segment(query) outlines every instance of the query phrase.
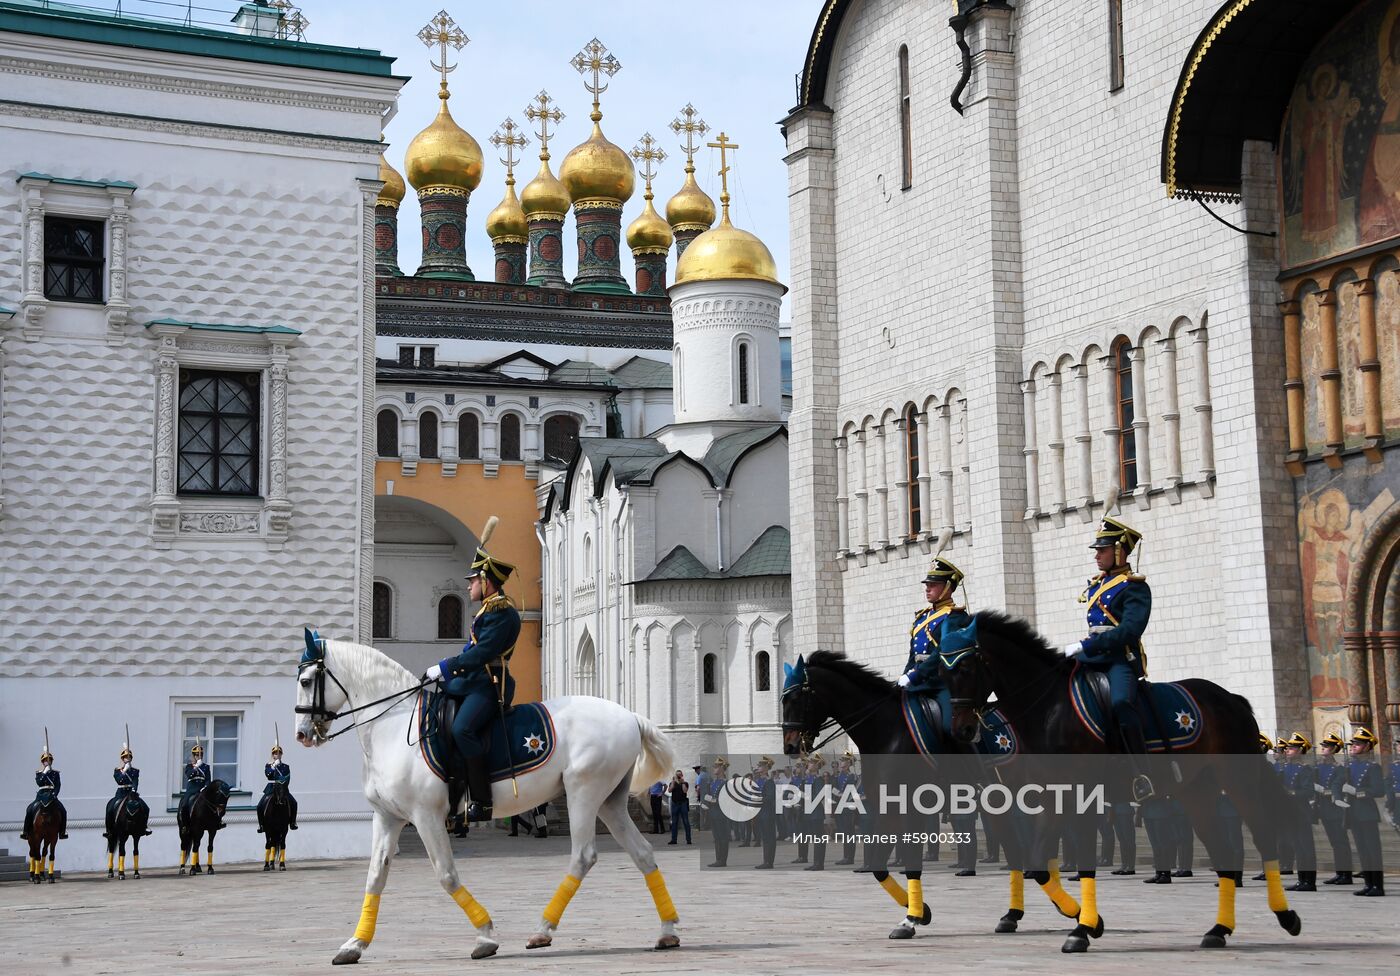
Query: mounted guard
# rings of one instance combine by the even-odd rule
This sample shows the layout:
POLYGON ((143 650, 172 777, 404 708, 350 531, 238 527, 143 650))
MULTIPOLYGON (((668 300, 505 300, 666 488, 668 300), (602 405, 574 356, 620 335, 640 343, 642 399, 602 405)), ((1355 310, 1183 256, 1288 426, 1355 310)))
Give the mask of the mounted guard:
POLYGON ((149 807, 139 794, 140 769, 134 766, 128 731, 119 755, 119 763, 112 772, 116 786, 115 793, 106 806, 104 835, 108 849, 108 878, 125 879, 126 844, 129 838, 133 844, 134 878, 140 878, 139 863, 139 839, 152 833, 147 828, 149 820, 149 807))
POLYGON ((1138 682, 1147 676, 1146 657, 1142 641, 1151 613, 1151 592, 1144 576, 1134 573, 1127 560, 1143 535, 1117 519, 1105 516, 1092 544, 1099 573, 1090 579, 1079 600, 1087 605, 1088 637, 1065 646, 1065 653, 1086 667, 1107 673, 1112 709, 1125 753, 1134 758, 1133 799, 1139 803, 1153 795, 1154 789, 1146 771, 1147 748, 1137 707, 1138 682))
POLYGON ((951 707, 948 692, 940 672, 939 651, 944 635, 951 629, 958 630, 968 626, 972 619, 964 607, 955 605, 954 593, 966 575, 947 559, 937 556, 922 581, 927 604, 916 613, 910 632, 909 654, 903 671, 896 683, 909 694, 923 694, 937 701, 945 733, 950 727, 951 707))
POLYGON ((35 816, 42 809, 55 808, 58 816, 59 839, 67 839, 66 826, 66 810, 58 799, 61 789, 61 774, 53 765, 54 758, 48 746, 47 732, 45 729, 45 746, 39 759, 39 769, 35 772, 36 794, 34 801, 27 807, 21 839, 28 840, 34 829, 35 816))
MULTIPOLYGON (((212 773, 209 765, 203 761, 204 750, 197 738, 191 748, 190 759, 182 769, 182 794, 177 811, 177 821, 182 824, 188 822, 191 807, 196 797, 212 781, 212 773)), ((223 828, 224 824, 220 822, 219 827, 223 828)))
MULTIPOLYGON (((296 798, 292 795, 289 788, 291 771, 289 765, 283 761, 283 751, 279 740, 275 738, 269 762, 265 764, 265 777, 268 781, 258 804, 257 811, 260 823, 264 819, 268 805, 279 791, 285 791, 286 801, 289 811, 288 829, 294 830, 298 829, 296 821, 298 806, 296 798)), ((263 832, 263 828, 259 827, 257 832, 263 832)))

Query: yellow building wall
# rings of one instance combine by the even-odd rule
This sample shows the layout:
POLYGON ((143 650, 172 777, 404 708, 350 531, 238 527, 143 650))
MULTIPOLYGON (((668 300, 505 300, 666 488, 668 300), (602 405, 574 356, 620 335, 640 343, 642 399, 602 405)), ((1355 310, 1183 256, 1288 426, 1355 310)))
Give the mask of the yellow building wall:
MULTIPOLYGON (((535 498, 536 483, 525 476, 524 464, 500 463, 496 478, 485 478, 483 465, 459 462, 455 477, 443 477, 440 462, 419 460, 415 476, 405 478, 398 460, 378 460, 375 467, 376 496, 388 496, 387 481, 394 481, 394 496, 414 499, 444 510, 479 536, 489 515, 496 515, 501 519, 488 547, 491 554, 517 567, 504 589, 523 613, 541 610, 541 554, 534 528, 538 515, 535 498)), ((509 666, 516 683, 515 702, 538 701, 541 695, 541 636, 539 619, 522 621, 522 630, 509 666)))

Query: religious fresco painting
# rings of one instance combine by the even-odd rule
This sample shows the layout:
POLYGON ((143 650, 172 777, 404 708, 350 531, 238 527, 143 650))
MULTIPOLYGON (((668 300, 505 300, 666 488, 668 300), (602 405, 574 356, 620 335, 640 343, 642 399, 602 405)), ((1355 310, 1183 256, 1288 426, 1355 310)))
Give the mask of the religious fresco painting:
POLYGON ((1283 125, 1279 156, 1280 212, 1282 216, 1281 261, 1284 268, 1297 268, 1400 236, 1400 0, 1376 0, 1346 19, 1314 49, 1301 71, 1283 125))

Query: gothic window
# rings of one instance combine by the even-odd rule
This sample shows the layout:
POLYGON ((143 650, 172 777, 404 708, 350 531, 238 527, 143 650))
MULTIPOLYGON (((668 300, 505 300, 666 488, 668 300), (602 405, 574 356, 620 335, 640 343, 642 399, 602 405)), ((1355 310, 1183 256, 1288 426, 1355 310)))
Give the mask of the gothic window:
POLYGON ((590 535, 585 534, 581 550, 582 556, 581 579, 588 580, 593 578, 593 557, 592 540, 590 535))
POLYGON ((177 491, 183 494, 256 495, 258 491, 260 397, 261 373, 184 370, 180 373, 178 463, 177 491))
POLYGON ((901 142, 901 189, 909 189, 912 185, 912 118, 909 73, 909 53, 906 45, 901 45, 898 58, 899 64, 899 111, 901 142))
POLYGON ((544 454, 545 458, 561 462, 567 462, 572 459, 578 444, 579 434, 579 422, 575 417, 564 414, 547 417, 544 426, 544 454))
POLYGON ((519 461, 521 457, 521 435, 520 418, 514 414, 505 414, 500 421, 500 459, 508 461, 519 461))
POLYGON ((438 605, 437 639, 461 639, 463 630, 463 605, 460 596, 449 594, 441 598, 438 605))
POLYGON ((46 298, 59 301, 101 303, 103 299, 104 225, 101 221, 46 215, 44 219, 44 293, 46 298))
POLYGON ((921 493, 919 478, 920 474, 919 435, 918 413, 914 406, 910 404, 905 413, 906 457, 907 461, 906 474, 906 502, 909 512, 909 531, 911 539, 922 531, 921 493))
POLYGON ((712 653, 706 653, 702 660, 702 686, 704 694, 715 694, 717 689, 716 671, 717 667, 717 656, 712 653))
POLYGON ((1133 426, 1135 408, 1133 394, 1132 357, 1132 346, 1126 338, 1120 338, 1113 347, 1117 423, 1120 441, 1120 490, 1125 493, 1133 491, 1138 486, 1135 433, 1133 426))
POLYGON ((399 456, 398 435, 398 417, 392 410, 384 409, 377 414, 377 453, 379 457, 391 458, 399 456))
POLYGON ((770 662, 770 654, 766 651, 759 651, 755 657, 755 690, 763 692, 771 691, 770 662))
POLYGON ((750 355, 748 342, 742 341, 737 344, 737 362, 736 366, 737 384, 737 395, 738 403, 747 405, 750 401, 750 386, 749 365, 750 355))
POLYGON ((390 586, 386 583, 377 581, 373 584, 372 605, 372 640, 390 639, 392 635, 393 595, 390 586))
POLYGON ((1117 91, 1123 87, 1125 74, 1123 32, 1123 0, 1109 0, 1108 5, 1109 25, 1110 81, 1110 91, 1117 91))
POLYGON ((460 416, 458 428, 458 454, 461 459, 476 459, 480 458, 479 439, 479 425, 477 417, 473 414, 467 413, 460 416))
POLYGON ((419 424, 419 456, 424 459, 439 459, 439 422, 436 413, 426 410, 420 417, 419 424))

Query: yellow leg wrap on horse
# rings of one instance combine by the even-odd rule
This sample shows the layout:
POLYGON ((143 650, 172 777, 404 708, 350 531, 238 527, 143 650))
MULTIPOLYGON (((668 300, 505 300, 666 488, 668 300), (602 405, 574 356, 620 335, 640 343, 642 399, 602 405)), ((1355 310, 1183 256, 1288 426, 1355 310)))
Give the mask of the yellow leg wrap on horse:
POLYGON ((1233 878, 1221 877, 1219 881, 1217 917, 1217 924, 1233 931, 1236 925, 1235 913, 1236 897, 1236 885, 1233 878))
POLYGON ((543 919, 552 926, 557 927, 560 923, 562 916, 570 901, 581 885, 581 879, 566 874, 543 911, 543 919))
POLYGON ((51 878, 55 874, 56 860, 56 856, 51 855, 49 859, 49 865, 48 873, 51 878))
POLYGON ((118 859, 118 868, 119 872, 124 872, 125 856, 121 855, 118 859))
POLYGON ((1052 884, 1060 884, 1059 859, 1050 859, 1047 863, 1047 869, 1051 877, 1052 884))
POLYGON ((452 893, 452 897, 467 915, 472 924, 478 928, 491 923, 491 919, 489 913, 469 892, 464 886, 460 886, 452 893))
POLYGON ((678 921, 678 914, 670 896, 659 867, 644 876, 648 888, 653 898, 659 918, 664 922, 673 922, 678 921))
POLYGON ((1079 914, 1080 906, 1075 900, 1063 887, 1057 874, 1052 873, 1050 880, 1042 885, 1042 889, 1063 915, 1073 918, 1079 914))
POLYGON ((921 879, 908 879, 907 884, 908 896, 907 913, 909 917, 918 919, 923 917, 924 904, 921 879))
POLYGON ((139 855, 135 854, 133 856, 133 867, 134 871, 139 871, 139 855))
POLYGON ((883 889, 902 907, 907 907, 908 903, 907 895, 903 887, 892 877, 888 875, 879 882, 883 889))
POLYGON ((185 867, 187 862, 188 856, 188 852, 182 849, 180 857, 180 866, 185 867))
MULTIPOLYGON (((108 860, 108 869, 110 873, 113 870, 114 858, 114 853, 109 851, 108 860)), ((32 857, 30 860, 31 867, 32 869, 32 857)))
POLYGON ((214 861, 214 857, 211 849, 207 854, 206 863, 208 868, 212 869, 214 861))
POLYGON ((1099 919, 1096 901, 1096 878, 1081 878, 1079 883, 1081 904, 1079 919, 1080 924, 1093 928, 1097 926, 1099 919))
POLYGON ((1024 873, 1020 870, 1012 870, 1010 874, 1010 909, 1024 912, 1024 873))
POLYGON ((354 938, 367 944, 371 942, 375 934, 378 913, 381 895, 367 892, 364 897, 361 916, 354 934, 354 938))
POLYGON ((1288 907, 1287 899, 1282 884, 1278 860, 1264 861, 1269 910, 1276 912, 1285 911, 1288 907))
POLYGON ((285 848, 282 848, 280 852, 280 863, 285 864, 286 859, 286 855, 285 848))
POLYGON ((191 861, 192 865, 197 866, 199 865, 199 850, 194 850, 191 854, 191 861))

